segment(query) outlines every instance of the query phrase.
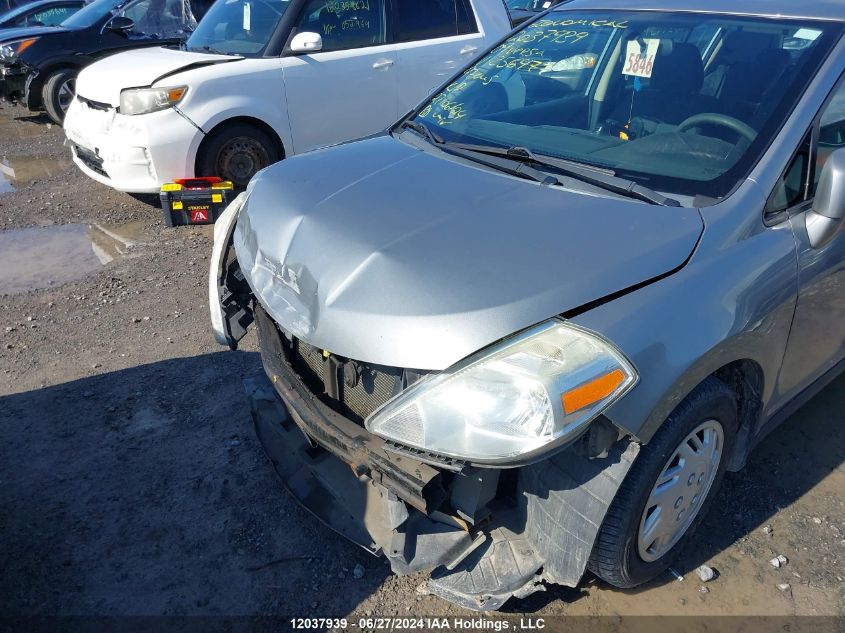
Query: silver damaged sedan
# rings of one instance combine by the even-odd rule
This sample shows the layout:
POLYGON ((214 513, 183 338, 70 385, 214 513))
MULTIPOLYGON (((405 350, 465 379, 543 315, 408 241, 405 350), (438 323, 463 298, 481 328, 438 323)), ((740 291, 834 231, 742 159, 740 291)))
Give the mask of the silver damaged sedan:
POLYGON ((268 381, 249 385, 257 433, 286 488, 332 529, 388 560, 396 573, 430 572, 427 591, 473 609, 490 610, 551 583, 576 586, 587 569, 615 587, 634 587, 664 572, 708 509, 725 471, 740 469, 759 440, 845 368, 845 16, 838 1, 757 0, 575 0, 546 11, 485 53, 382 135, 290 158, 259 173, 217 224, 210 279, 211 316, 217 340, 233 348, 255 321, 268 381))

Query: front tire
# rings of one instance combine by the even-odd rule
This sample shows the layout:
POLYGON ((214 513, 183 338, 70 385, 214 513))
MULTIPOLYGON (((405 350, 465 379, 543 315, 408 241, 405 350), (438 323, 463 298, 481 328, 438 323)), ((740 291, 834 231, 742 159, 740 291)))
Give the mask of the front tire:
POLYGON ((46 111, 51 120, 58 125, 62 125, 67 110, 75 95, 75 85, 77 74, 77 69, 61 69, 53 72, 47 77, 42 89, 42 100, 46 111))
POLYGON ((672 413, 648 444, 644 445, 609 509, 594 546, 587 568, 606 582, 620 588, 631 588, 650 580, 666 570, 676 557, 682 545, 706 514, 723 477, 734 443, 737 425, 737 406, 734 393, 719 379, 710 377, 692 392, 672 413))
POLYGON ((232 182, 236 189, 243 189, 256 172, 278 161, 282 158, 278 145, 271 136, 256 126, 245 123, 235 123, 215 131, 205 139, 199 151, 196 172, 197 176, 217 176, 232 182))

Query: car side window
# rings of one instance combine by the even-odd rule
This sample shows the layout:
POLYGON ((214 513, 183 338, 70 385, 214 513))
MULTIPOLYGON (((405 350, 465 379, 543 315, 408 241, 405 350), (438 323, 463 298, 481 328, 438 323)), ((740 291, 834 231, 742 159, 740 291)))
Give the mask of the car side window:
POLYGON ((814 197, 824 164, 832 152, 845 146, 845 81, 836 90, 832 99, 821 112, 818 139, 814 153, 812 146, 812 134, 808 133, 784 173, 778 181, 767 203, 767 213, 772 213, 788 209, 814 197), (815 153, 814 165, 809 158, 815 153))
POLYGON ((321 35, 323 42, 322 51, 333 51, 381 45, 386 43, 386 31, 385 0, 312 0, 306 3, 297 25, 296 32, 314 32, 321 35))
POLYGON ((132 20, 134 25, 127 35, 132 38, 144 39, 173 37, 186 32, 186 25, 194 19, 187 12, 186 4, 179 0, 139 0, 128 5, 115 15, 126 17, 132 20))
POLYGON ((396 0, 394 21, 396 42, 405 42, 439 38, 478 32, 477 24, 469 0, 396 0))
POLYGON ((788 209, 800 203, 806 199, 807 171, 810 163, 811 145, 811 133, 807 133, 784 173, 778 181, 767 203, 766 213, 774 213, 788 209))
POLYGON ((45 26, 57 26, 80 8, 76 6, 65 6, 63 7, 56 7, 35 13, 30 19, 31 23, 41 24, 45 26))
POLYGON ((832 152, 845 146, 845 82, 843 82, 836 91, 832 99, 821 114, 817 155, 813 185, 813 194, 818 184, 823 166, 832 152))

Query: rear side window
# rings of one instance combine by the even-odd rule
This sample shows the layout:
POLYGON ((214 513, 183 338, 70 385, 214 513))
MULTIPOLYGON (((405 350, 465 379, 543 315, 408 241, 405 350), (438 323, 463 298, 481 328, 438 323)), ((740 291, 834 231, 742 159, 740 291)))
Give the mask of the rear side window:
POLYGON ((394 21, 395 39, 398 43, 454 36, 478 32, 477 24, 469 0, 394 0, 395 14, 394 21))

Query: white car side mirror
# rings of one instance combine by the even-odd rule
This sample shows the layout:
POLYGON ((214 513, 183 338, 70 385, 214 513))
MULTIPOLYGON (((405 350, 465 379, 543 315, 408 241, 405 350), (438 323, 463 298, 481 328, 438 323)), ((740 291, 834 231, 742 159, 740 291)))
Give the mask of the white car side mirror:
POLYGON ((291 41, 290 48, 291 52, 296 53, 310 53, 322 50, 323 44, 321 35, 318 32, 301 32, 296 34, 291 41))

